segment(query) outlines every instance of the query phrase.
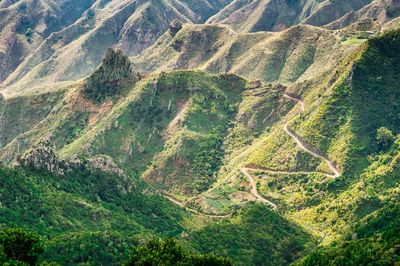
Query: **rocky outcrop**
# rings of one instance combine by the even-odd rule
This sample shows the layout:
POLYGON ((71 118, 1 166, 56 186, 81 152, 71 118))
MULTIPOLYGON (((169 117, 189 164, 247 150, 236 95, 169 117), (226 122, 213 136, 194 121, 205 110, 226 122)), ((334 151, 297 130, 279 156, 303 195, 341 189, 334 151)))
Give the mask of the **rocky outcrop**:
POLYGON ((95 71, 95 72, 86 79, 86 84, 84 89, 84 93, 86 97, 92 100, 99 102, 103 101, 105 98, 114 96, 119 95, 120 83, 133 78, 132 66, 128 57, 123 54, 121 50, 115 50, 110 48, 107 53, 101 64, 95 71))
POLYGON ((60 158, 56 153, 54 145, 48 140, 43 140, 36 145, 29 151, 23 155, 17 158, 16 166, 22 166, 20 167, 36 170, 43 170, 56 175, 64 175, 69 172, 85 169, 91 171, 98 171, 116 175, 117 176, 125 178, 127 177, 123 170, 118 167, 110 157, 101 155, 94 158, 84 159, 78 158, 76 156, 67 161, 60 158))
POLYGON ((132 70, 130 61, 128 57, 123 54, 121 50, 116 50, 109 48, 101 64, 95 71, 87 80, 90 83, 99 83, 110 82, 125 79, 132 77, 132 70))
POLYGON ((44 140, 36 145, 29 151, 17 159, 17 165, 28 168, 38 170, 45 170, 51 173, 58 174, 63 174, 68 168, 67 163, 59 159, 55 151, 53 144, 49 140, 44 140))
POLYGON ((100 155, 102 156, 96 156, 98 157, 88 159, 88 163, 87 165, 93 170, 99 170, 103 172, 114 174, 121 177, 126 177, 126 175, 123 170, 118 167, 114 162, 112 158, 104 155, 100 155))

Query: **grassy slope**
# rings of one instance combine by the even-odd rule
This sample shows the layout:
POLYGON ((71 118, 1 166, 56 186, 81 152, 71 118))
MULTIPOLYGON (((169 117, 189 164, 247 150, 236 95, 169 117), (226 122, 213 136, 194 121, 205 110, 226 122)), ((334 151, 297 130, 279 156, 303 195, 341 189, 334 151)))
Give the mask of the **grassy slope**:
POLYGON ((340 29, 353 23, 367 19, 373 19, 378 20, 380 24, 386 24, 389 20, 398 16, 398 7, 393 3, 389 3, 377 0, 362 0, 348 1, 342 0, 332 1, 328 0, 318 1, 314 0, 300 1, 285 1, 283 2, 275 0, 267 1, 248 1, 236 0, 230 5, 219 12, 208 20, 208 23, 220 23, 228 25, 241 32, 272 31, 280 31, 301 23, 317 26, 324 26, 333 29, 340 29))
POLYGON ((343 66, 343 74, 332 87, 332 93, 320 106, 295 122, 296 129, 307 141, 317 147, 321 147, 332 159, 338 163, 343 172, 343 176, 335 181, 328 181, 320 185, 318 190, 324 194, 325 199, 319 205, 304 210, 294 216, 306 220, 310 220, 321 225, 329 231, 338 233, 345 228, 381 206, 384 201, 392 197, 390 191, 395 190, 398 184, 393 179, 399 169, 395 165, 397 154, 396 148, 387 154, 379 155, 375 139, 378 127, 384 126, 391 129, 396 135, 399 129, 397 121, 398 105, 396 100, 399 96, 397 87, 399 67, 398 63, 399 31, 393 31, 370 41, 359 53, 354 63, 343 66), (383 63, 378 65, 374 63, 379 61, 383 63))
MULTIPOLYGON (((226 200, 237 194, 245 180, 237 170, 244 163, 261 167, 297 172, 280 174, 262 171, 252 173, 258 178, 259 191, 278 204, 285 213, 295 221, 311 231, 320 232, 324 241, 328 242, 350 229, 351 225, 383 206, 396 195, 398 189, 397 174, 398 147, 395 145, 380 155, 375 141, 377 128, 384 126, 398 134, 397 112, 398 82, 399 61, 398 56, 398 31, 393 31, 371 40, 353 56, 342 62, 334 73, 318 86, 305 91, 306 111, 300 114, 297 106, 290 112, 281 110, 274 117, 283 119, 287 114, 292 128, 310 144, 319 148, 337 163, 343 174, 340 178, 334 180, 324 175, 315 173, 311 174, 304 173, 306 170, 328 172, 328 166, 308 154, 303 155, 282 129, 283 123, 277 123, 267 127, 265 133, 249 142, 250 145, 242 147, 226 157, 226 163, 220 172, 216 187, 204 195, 223 205, 226 200), (382 62, 380 65, 372 62, 382 62)), ((292 103, 281 100, 283 106, 292 106, 292 103)))
POLYGON ((354 233, 339 241, 327 246, 319 248, 311 254, 295 263, 295 265, 385 265, 394 265, 400 261, 400 257, 398 251, 398 247, 400 240, 398 233, 400 226, 399 222, 400 216, 398 203, 388 203, 385 207, 368 216, 355 226, 354 233))
POLYGON ((174 69, 198 69, 216 73, 232 73, 240 75, 252 80, 258 79, 269 82, 277 81, 287 85, 291 85, 295 91, 302 91, 308 86, 313 86, 322 82, 330 73, 334 72, 335 65, 339 64, 340 60, 354 50, 356 46, 352 45, 341 45, 341 38, 348 35, 354 29, 346 29, 340 32, 324 30, 320 28, 304 25, 296 26, 284 31, 275 33, 262 32, 254 33, 237 33, 228 27, 215 25, 184 25, 183 29, 175 36, 166 33, 152 46, 139 55, 132 58, 136 69, 146 72, 160 71, 174 69), (330 52, 336 50, 335 54, 330 52))

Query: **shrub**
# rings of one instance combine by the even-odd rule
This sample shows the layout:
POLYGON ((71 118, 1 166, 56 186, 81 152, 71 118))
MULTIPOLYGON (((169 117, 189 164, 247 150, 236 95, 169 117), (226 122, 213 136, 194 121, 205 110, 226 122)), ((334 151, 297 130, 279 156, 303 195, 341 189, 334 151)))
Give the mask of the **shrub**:
POLYGON ((161 241, 157 239, 153 239, 144 246, 141 246, 134 248, 128 260, 123 264, 126 266, 131 266, 170 265, 179 265, 183 266, 202 265, 214 266, 223 265, 227 266, 232 265, 229 261, 223 258, 212 255, 203 255, 193 254, 186 251, 172 239, 168 239, 161 241))
POLYGON ((378 148, 379 146, 379 150, 383 150, 388 148, 394 143, 395 137, 392 132, 388 129, 384 127, 382 127, 377 130, 377 139, 376 137, 378 148))
POLYGON ((25 231, 21 229, 6 229, 0 232, 0 261, 4 264, 7 262, 11 263, 11 265, 17 265, 22 264, 35 265, 40 254, 44 251, 44 247, 39 237, 36 233, 30 232, 25 231))

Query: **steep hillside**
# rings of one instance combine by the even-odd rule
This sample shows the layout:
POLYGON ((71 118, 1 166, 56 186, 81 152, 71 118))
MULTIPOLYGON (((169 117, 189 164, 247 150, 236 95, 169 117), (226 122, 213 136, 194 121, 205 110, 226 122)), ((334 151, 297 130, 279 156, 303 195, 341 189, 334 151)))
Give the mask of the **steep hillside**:
POLYGON ((322 247, 305 258, 295 263, 295 265, 363 265, 369 264, 380 265, 394 265, 400 261, 398 249, 400 243, 400 239, 397 232, 400 230, 399 218, 400 220, 399 206, 395 203, 388 203, 388 205, 368 216, 355 226, 355 230, 352 234, 348 234, 342 239, 326 247, 322 247))
POLYGON ((72 24, 83 15, 84 12, 93 4, 94 0, 84 0, 86 1, 74 0, 63 1, 57 0, 25 0, 21 1, 0 1, 0 83, 6 79, 26 58, 29 54, 35 50, 54 32, 59 31, 72 24))
POLYGON ((54 1, 24 0, 9 6, 5 1, 0 8, 0 13, 4 18, 4 28, 1 34, 5 49, 1 49, 0 64, 4 73, 0 75, 0 81, 4 80, 2 87, 8 87, 18 82, 11 90, 20 90, 29 87, 62 81, 71 81, 87 76, 100 62, 109 47, 114 46, 123 50, 125 54, 132 55, 136 54, 153 43, 163 33, 167 30, 171 21, 178 19, 184 22, 202 22, 223 7, 230 0, 221 0, 215 1, 211 4, 207 1, 160 1, 138 0, 110 1, 93 0, 76 3, 72 0, 64 1, 54 1), (47 25, 45 21, 50 21, 56 25, 47 25))
MULTIPOLYGON (((118 265, 127 255, 129 249, 155 237, 172 237, 191 250, 204 254, 212 252, 229 258, 237 265, 329 265, 398 264, 399 256, 400 134, 400 29, 398 19, 387 22, 398 15, 399 2, 386 0, 328 1, 286 1, 264 0, 244 1, 112 0, 94 2, 65 25, 57 25, 43 41, 33 33, 32 45, 39 44, 34 52, 27 51, 26 58, 6 80, 0 94, 0 228, 21 227, 37 231, 45 238, 47 248, 40 260, 68 265, 118 265), (191 24, 204 21, 221 9, 207 24, 191 24)), ((21 6, 54 7, 45 14, 58 14, 53 1, 47 0, 0 1, 0 15, 20 17, 17 11, 21 6)), ((31 26, 38 30, 52 26, 41 22, 31 26)))
POLYGON ((307 24, 317 26, 326 26, 327 28, 336 29, 344 27, 366 18, 377 20, 382 25, 386 23, 400 14, 400 5, 398 1, 394 0, 364 0, 348 1, 344 0, 334 1, 326 0, 322 1, 310 0, 295 1, 285 0, 254 0, 250 1, 244 0, 235 0, 207 21, 209 24, 224 24, 232 26, 236 30, 242 32, 273 31, 280 31, 298 24, 307 24))
POLYGON ((364 30, 377 30, 374 23, 361 23, 340 31, 333 31, 305 25, 293 27, 285 31, 274 33, 237 33, 226 26, 206 25, 186 25, 176 34, 165 33, 155 44, 136 57, 132 58, 134 68, 142 72, 167 71, 171 69, 198 69, 216 73, 232 73, 240 75, 252 80, 261 80, 269 82, 278 82, 288 85, 293 85, 295 90, 303 90, 306 86, 310 87, 319 83, 332 73, 341 60, 354 51, 358 44, 364 42, 368 35, 363 35, 364 30))
POLYGON ((222 144, 237 113, 246 85, 246 81, 233 75, 210 75, 199 72, 176 72, 145 77, 140 80, 132 74, 129 62, 121 53, 110 50, 100 67, 84 82, 78 83, 67 92, 62 90, 56 93, 43 96, 29 96, 6 99, 3 112, 3 128, 17 128, 4 135, 1 154, 2 160, 9 162, 41 140, 48 139, 53 142, 62 156, 70 157, 76 154, 90 156, 97 154, 107 154, 129 169, 133 169, 139 173, 145 172, 143 178, 163 189, 174 190, 179 193, 190 194, 206 190, 215 180, 214 173, 219 169, 224 152, 222 144), (22 109, 11 103, 20 101, 24 103, 33 101, 34 97, 51 101, 52 97, 58 100, 46 105, 46 111, 34 112, 35 105, 22 109), (18 125, 28 118, 30 122, 23 127, 18 125), (22 115, 27 111, 34 119, 22 115), (21 117, 21 121, 15 121, 10 117, 21 117))
POLYGON ((399 70, 398 58, 399 34, 398 29, 371 40, 355 55, 339 67, 340 74, 329 88, 324 83, 304 94, 302 102, 299 96, 287 94, 297 106, 282 123, 273 128, 270 134, 266 134, 247 151, 239 155, 239 159, 229 159, 235 161, 247 158, 247 164, 259 181, 259 191, 265 196, 285 209, 288 215, 306 227, 317 228, 325 233, 324 239, 329 242, 331 236, 339 235, 345 230, 350 230, 351 224, 383 206, 389 201, 397 197, 398 189, 397 145, 391 131, 395 135, 399 132, 397 120, 398 106, 397 101, 399 80, 396 74, 399 70), (295 155, 296 149, 307 153, 307 156, 295 155), (371 62, 386 62, 378 66, 371 62), (387 141, 382 141, 382 136, 387 136, 387 141), (382 127, 390 129, 383 131, 382 127), (335 175, 335 170, 340 176, 335 175))
POLYGON ((131 248, 153 237, 175 237, 195 251, 204 254, 212 252, 235 260, 237 265, 245 265, 252 261, 256 262, 274 255, 274 265, 284 265, 298 258, 307 250, 314 245, 314 239, 299 227, 260 204, 244 206, 242 210, 220 222, 201 215, 192 215, 164 199, 153 189, 140 180, 118 168, 111 159, 103 156, 90 159, 59 160, 50 142, 42 142, 19 159, 19 169, 0 168, 0 196, 1 208, 0 229, 17 226, 38 232, 44 237, 46 249, 39 261, 55 262, 65 265, 87 264, 92 265, 120 265, 121 261, 126 259, 131 248), (211 236, 216 230, 222 231, 230 238, 230 242, 238 245, 230 245, 231 252, 220 248, 227 243, 225 237, 216 239, 211 236), (266 249, 254 244, 247 245, 246 243, 262 243, 272 248, 266 249))

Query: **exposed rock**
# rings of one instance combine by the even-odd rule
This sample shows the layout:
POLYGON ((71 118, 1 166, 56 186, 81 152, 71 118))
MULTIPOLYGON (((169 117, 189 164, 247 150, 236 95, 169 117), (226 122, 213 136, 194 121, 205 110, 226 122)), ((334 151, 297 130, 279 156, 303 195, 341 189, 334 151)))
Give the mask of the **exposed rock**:
POLYGON ((45 170, 53 174, 59 175, 63 175, 69 172, 86 168, 88 170, 94 171, 96 170, 112 174, 125 178, 127 177, 123 170, 116 165, 110 157, 106 156, 99 156, 85 160, 81 159, 76 156, 67 161, 60 159, 56 153, 54 146, 49 140, 43 140, 22 156, 17 159, 17 166, 20 166, 36 170, 45 170))
POLYGON ((56 154, 53 144, 48 140, 44 140, 36 145, 29 151, 17 159, 17 164, 23 167, 31 168, 37 170, 43 169, 55 174, 64 174, 66 167, 67 166, 65 162, 60 160, 56 154))
POLYGON ((118 167, 114 162, 112 158, 108 156, 103 155, 94 158, 90 158, 88 161, 91 168, 94 169, 109 173, 115 174, 121 177, 126 177, 126 176, 123 170, 118 167))
POLYGON ((173 36, 175 36, 182 28, 183 27, 181 22, 178 20, 176 19, 172 21, 169 26, 169 33, 173 36))
POLYGON ((257 80, 249 82, 248 87, 248 89, 253 89, 260 88, 262 85, 262 81, 260 80, 257 80))

